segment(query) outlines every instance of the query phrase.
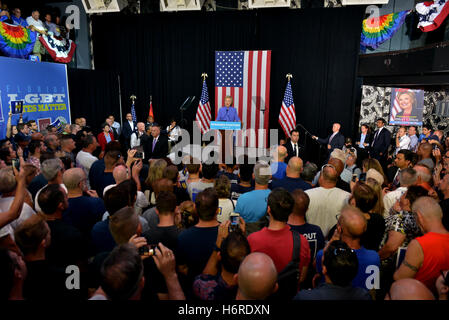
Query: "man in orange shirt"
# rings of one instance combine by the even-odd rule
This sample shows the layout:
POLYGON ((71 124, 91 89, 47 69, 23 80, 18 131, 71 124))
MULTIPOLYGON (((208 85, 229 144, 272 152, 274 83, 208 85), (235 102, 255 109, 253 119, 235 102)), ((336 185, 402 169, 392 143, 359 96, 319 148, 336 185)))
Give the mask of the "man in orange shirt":
POLYGON ((418 224, 425 235, 412 240, 408 246, 404 260, 394 275, 395 280, 406 278, 414 278, 422 282, 431 290, 435 292, 435 282, 440 274, 440 270, 449 270, 449 231, 445 229, 442 223, 442 210, 437 201, 430 197, 421 197, 415 201, 411 209, 415 213, 418 224))

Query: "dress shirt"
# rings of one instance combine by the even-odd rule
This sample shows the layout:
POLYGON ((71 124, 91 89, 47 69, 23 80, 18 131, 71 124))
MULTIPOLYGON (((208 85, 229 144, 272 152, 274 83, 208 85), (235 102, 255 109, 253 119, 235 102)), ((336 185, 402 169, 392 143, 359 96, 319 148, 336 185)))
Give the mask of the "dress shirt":
POLYGON ((296 143, 291 142, 292 146, 292 148, 294 152, 295 155, 293 156, 299 157, 299 147, 298 143, 294 144, 296 143), (295 147, 296 144, 296 149, 295 147))
POLYGON ((366 137, 366 134, 363 134, 362 132, 360 140, 359 147, 364 149, 365 147, 364 145, 366 137))

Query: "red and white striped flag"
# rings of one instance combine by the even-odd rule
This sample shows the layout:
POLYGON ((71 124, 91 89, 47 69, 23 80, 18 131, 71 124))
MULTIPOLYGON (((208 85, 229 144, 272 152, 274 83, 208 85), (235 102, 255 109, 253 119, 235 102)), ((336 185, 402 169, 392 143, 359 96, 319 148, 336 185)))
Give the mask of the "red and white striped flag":
POLYGON ((282 104, 279 116, 279 122, 284 132, 286 137, 290 137, 290 133, 296 126, 296 115, 291 86, 290 80, 289 78, 287 85, 282 104))
POLYGON ((216 51, 215 60, 215 114, 217 115, 220 107, 224 106, 224 101, 226 96, 231 96, 233 99, 233 105, 242 121, 243 125, 242 130, 247 129, 256 129, 253 133, 244 138, 241 131, 237 131, 237 136, 236 145, 254 147, 265 148, 267 143, 269 120, 269 97, 270 87, 271 53, 270 49, 262 51, 216 51))
POLYGON ((419 21, 417 27, 421 29, 424 32, 428 32, 433 31, 439 27, 445 20, 449 13, 449 0, 436 0, 432 1, 427 1, 420 3, 416 4, 416 12, 418 13, 419 21))
POLYGON ((210 104, 209 101, 208 90, 205 78, 203 81, 202 91, 196 116, 196 120, 199 128, 200 129, 202 134, 204 134, 208 131, 210 130, 211 112, 210 104))

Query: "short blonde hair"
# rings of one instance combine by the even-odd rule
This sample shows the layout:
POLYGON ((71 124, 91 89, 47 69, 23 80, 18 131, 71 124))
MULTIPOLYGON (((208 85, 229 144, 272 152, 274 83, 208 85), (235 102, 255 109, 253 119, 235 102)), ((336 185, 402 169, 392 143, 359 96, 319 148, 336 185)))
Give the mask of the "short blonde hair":
POLYGON ((233 97, 228 95, 225 97, 225 101, 227 99, 231 99, 231 104, 233 104, 233 97))

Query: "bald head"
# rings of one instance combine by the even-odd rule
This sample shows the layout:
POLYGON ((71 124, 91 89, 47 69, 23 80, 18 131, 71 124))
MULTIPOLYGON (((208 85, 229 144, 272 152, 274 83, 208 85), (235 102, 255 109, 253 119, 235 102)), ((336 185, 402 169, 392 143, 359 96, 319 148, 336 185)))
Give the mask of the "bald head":
POLYGON ((359 239, 363 234, 366 231, 367 225, 366 219, 363 214, 358 208, 348 205, 343 208, 341 212, 341 216, 339 222, 342 229, 342 234, 352 239, 359 239))
POLYGON ((287 149, 283 146, 278 146, 277 148, 277 152, 278 160, 279 162, 284 161, 284 160, 287 156, 288 154, 287 149))
POLYGON ((435 300, 435 299, 431 291, 421 282, 415 279, 405 278, 406 279, 401 279, 394 282, 391 287, 389 293, 389 298, 392 300, 435 300))
POLYGON ((120 166, 116 166, 113 171, 113 176, 116 183, 116 184, 120 184, 122 182, 128 179, 128 173, 127 168, 123 165, 118 165, 120 166))
POLYGON ((344 163, 341 159, 335 158, 330 158, 328 162, 328 164, 330 164, 334 166, 337 172, 338 176, 340 176, 344 169, 344 163))
POLYGON ((430 197, 420 197, 413 203, 412 207, 412 211, 417 213, 423 219, 428 222, 434 222, 441 223, 442 218, 443 214, 441 207, 438 202, 434 199, 430 197))
POLYGON ((423 143, 419 145, 418 150, 418 155, 419 155, 425 158, 430 158, 430 156, 432 152, 433 147, 432 144, 428 143, 423 143))
POLYGON ((31 140, 38 140, 43 141, 44 139, 43 135, 41 134, 43 133, 37 132, 33 133, 31 136, 31 140))
POLYGON ((137 124, 137 128, 140 132, 144 132, 145 130, 145 124, 142 122, 138 122, 137 124))
POLYGON ((79 185, 82 181, 86 179, 86 176, 84 170, 80 168, 72 168, 67 170, 66 170, 63 175, 63 182, 69 191, 78 189, 80 187, 79 185))
POLYGON ((286 175, 291 178, 299 178, 303 168, 303 162, 301 158, 297 157, 292 157, 289 161, 286 170, 286 175))
POLYGON ((244 259, 239 268, 238 275, 239 298, 249 300, 264 300, 273 293, 274 293, 277 287, 277 270, 271 258, 263 253, 255 252, 250 254, 244 259))

